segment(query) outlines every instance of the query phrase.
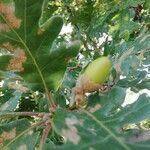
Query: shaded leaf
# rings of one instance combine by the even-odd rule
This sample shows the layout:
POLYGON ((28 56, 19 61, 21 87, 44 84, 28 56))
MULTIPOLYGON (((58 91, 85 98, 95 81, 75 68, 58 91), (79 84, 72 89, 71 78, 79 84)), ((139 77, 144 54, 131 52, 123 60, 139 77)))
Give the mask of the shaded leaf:
POLYGON ((17 91, 15 91, 12 96, 8 101, 1 105, 0 110, 1 111, 14 111, 16 108, 20 100, 22 93, 17 91))
POLYGON ((6 69, 9 62, 12 57, 13 56, 7 55, 1 55, 0 58, 0 70, 5 70, 6 69))

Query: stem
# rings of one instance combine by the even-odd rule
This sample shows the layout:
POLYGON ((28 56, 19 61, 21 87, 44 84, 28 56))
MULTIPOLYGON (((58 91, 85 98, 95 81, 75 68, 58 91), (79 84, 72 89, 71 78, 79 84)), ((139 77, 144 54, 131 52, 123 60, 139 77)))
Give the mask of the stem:
POLYGON ((43 131, 42 136, 40 142, 40 144, 39 149, 42 150, 43 150, 43 148, 46 138, 47 138, 50 131, 52 127, 51 128, 51 124, 48 124, 43 131))
POLYGON ((0 113, 0 118, 2 119, 14 117, 19 116, 35 116, 41 118, 47 114, 52 115, 50 113, 40 112, 4 112, 0 113))
POLYGON ((51 95, 48 90, 47 86, 41 71, 34 57, 30 51, 28 47, 24 41, 23 40, 18 34, 9 24, 2 14, 0 14, 0 15, 2 18, 10 28, 12 31, 13 32, 15 33, 17 37, 25 48, 32 60, 39 74, 39 76, 40 76, 43 83, 46 94, 48 101, 49 108, 52 108, 52 110, 56 110, 56 106, 53 100, 50 95, 51 95))
POLYGON ((50 111, 53 112, 55 112, 56 108, 56 106, 52 97, 52 94, 48 91, 47 87, 45 91, 46 91, 47 101, 48 99, 49 108, 52 108, 50 111), (52 107, 50 107, 50 106, 51 106, 52 107))

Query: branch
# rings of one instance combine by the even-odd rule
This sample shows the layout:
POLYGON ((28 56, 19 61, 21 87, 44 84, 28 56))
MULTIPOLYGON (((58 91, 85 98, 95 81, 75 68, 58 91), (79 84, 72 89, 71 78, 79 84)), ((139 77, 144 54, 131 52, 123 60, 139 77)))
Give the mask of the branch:
POLYGON ((42 118, 46 115, 52 116, 51 115, 51 113, 39 112, 0 112, 0 118, 2 119, 14 117, 19 116, 35 116, 41 118, 42 118))
POLYGON ((43 150, 43 147, 47 137, 48 137, 48 135, 52 127, 50 123, 49 122, 43 131, 42 136, 40 142, 40 148, 38 149, 43 150))

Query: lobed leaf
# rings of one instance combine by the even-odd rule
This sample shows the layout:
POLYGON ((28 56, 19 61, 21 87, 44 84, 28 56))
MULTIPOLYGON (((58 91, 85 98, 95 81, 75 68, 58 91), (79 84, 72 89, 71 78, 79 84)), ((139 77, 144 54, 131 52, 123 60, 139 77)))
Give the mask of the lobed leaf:
POLYGON ((77 55, 80 44, 79 42, 73 42, 68 45, 62 45, 54 50, 51 49, 54 41, 59 34, 63 25, 63 20, 60 16, 56 16, 50 17, 43 21, 43 15, 46 3, 49 1, 42 1, 44 0, 39 1, 33 0, 34 1, 26 0, 15 0, 14 3, 7 4, 2 1, 1 4, 4 8, 1 12, 1 18, 2 20, 1 25, 3 26, 3 21, 7 28, 5 32, 2 28, 1 33, 0 41, 0 45, 5 46, 5 49, 10 51, 14 53, 14 57, 10 61, 6 68, 18 72, 18 74, 22 76, 32 90, 38 90, 43 91, 46 86, 50 89, 55 89, 58 87, 59 83, 62 78, 65 71, 68 60, 77 55), (10 11, 8 16, 6 11, 10 11))

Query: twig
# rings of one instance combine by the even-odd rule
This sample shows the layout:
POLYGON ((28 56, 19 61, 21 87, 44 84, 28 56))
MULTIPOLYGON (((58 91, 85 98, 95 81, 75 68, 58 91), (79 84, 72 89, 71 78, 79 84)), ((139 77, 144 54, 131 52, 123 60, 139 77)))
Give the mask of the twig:
POLYGON ((55 112, 57 106, 55 104, 51 94, 46 87, 46 95, 48 100, 49 108, 50 113, 51 112, 55 112))
POLYGON ((72 67, 68 67, 69 72, 74 70, 75 69, 79 68, 80 66, 80 64, 76 64, 76 66, 72 67))
POLYGON ((99 48, 97 47, 97 43, 94 41, 89 37, 90 42, 91 41, 94 48, 95 49, 99 48))
POLYGON ((48 135, 51 129, 52 128, 51 123, 48 123, 46 127, 45 126, 45 130, 44 128, 43 131, 42 136, 40 142, 39 150, 43 150, 43 147, 47 137, 48 137, 48 135))
POLYGON ((0 115, 1 120, 2 119, 14 117, 19 116, 35 116, 41 118, 42 118, 46 115, 52 116, 51 115, 50 113, 40 112, 1 112, 0 115))

